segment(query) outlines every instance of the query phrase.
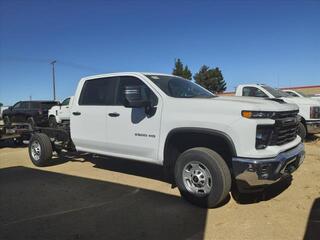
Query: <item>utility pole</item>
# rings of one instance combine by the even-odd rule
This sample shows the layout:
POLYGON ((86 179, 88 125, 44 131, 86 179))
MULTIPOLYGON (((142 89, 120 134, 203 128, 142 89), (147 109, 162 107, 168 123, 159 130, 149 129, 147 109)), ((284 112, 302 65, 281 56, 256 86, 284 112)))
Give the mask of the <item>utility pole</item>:
POLYGON ((56 60, 53 61, 49 64, 52 64, 52 73, 53 87, 53 99, 56 100, 56 96, 55 83, 55 65, 54 65, 56 62, 56 60))

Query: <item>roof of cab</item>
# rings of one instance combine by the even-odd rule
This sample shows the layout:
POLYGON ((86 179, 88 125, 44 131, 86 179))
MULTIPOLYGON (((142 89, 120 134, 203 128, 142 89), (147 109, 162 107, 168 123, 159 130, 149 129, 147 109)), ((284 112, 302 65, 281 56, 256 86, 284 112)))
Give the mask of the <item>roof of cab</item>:
POLYGON ((160 73, 148 72, 116 72, 112 73, 108 73, 95 75, 87 76, 81 79, 83 81, 98 78, 110 77, 115 76, 132 75, 157 75, 170 76, 174 76, 171 74, 160 73))

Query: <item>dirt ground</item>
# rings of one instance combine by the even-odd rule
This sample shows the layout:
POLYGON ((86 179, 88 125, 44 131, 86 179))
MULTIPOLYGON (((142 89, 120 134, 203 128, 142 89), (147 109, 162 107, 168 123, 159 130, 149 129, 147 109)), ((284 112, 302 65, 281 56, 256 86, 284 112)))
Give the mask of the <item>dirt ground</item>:
POLYGON ((281 182, 264 193, 243 197, 236 201, 231 197, 222 207, 207 210, 193 206, 181 199, 177 189, 172 189, 168 183, 164 182, 161 167, 119 159, 97 157, 89 155, 69 154, 53 162, 52 166, 37 168, 31 164, 26 147, 15 147, 9 143, 3 143, 0 147, 0 239, 256 239, 320 239, 320 139, 313 139, 306 143, 306 159, 299 169, 293 174, 293 178, 281 182))

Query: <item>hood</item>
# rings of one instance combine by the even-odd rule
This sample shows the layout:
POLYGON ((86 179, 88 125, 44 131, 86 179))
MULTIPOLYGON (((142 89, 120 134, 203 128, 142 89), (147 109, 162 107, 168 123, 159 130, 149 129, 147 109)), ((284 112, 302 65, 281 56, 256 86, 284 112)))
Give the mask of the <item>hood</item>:
POLYGON ((315 99, 307 98, 289 97, 283 97, 280 99, 282 99, 288 103, 294 103, 298 105, 303 105, 318 106, 320 105, 318 100, 317 102, 315 99))
POLYGON ((244 110, 268 111, 290 111, 297 110, 299 109, 297 105, 295 104, 291 104, 284 102, 279 102, 268 99, 252 97, 232 96, 220 96, 222 97, 211 98, 216 101, 235 103, 233 104, 238 104, 244 110))

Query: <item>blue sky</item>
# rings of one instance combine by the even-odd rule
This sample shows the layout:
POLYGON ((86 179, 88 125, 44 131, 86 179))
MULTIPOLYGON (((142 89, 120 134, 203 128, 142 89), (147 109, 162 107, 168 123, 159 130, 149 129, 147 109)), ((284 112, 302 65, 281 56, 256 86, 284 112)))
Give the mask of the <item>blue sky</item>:
POLYGON ((57 96, 61 100, 65 97, 73 94, 79 79, 84 76, 115 71, 150 71, 171 73, 175 58, 181 58, 195 74, 202 64, 221 68, 229 90, 233 90, 239 83, 260 82, 274 86, 313 85, 320 85, 320 1, 235 1, 133 1, 73 0, 67 1, 31 0, 27 1, 7 0, 0 0, 0 102, 7 104, 26 99, 31 95, 33 99, 52 99, 50 60, 56 59, 57 96))

